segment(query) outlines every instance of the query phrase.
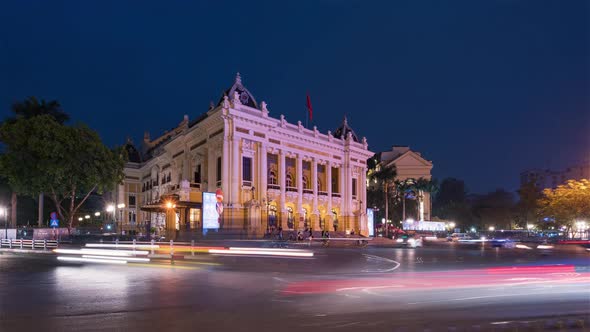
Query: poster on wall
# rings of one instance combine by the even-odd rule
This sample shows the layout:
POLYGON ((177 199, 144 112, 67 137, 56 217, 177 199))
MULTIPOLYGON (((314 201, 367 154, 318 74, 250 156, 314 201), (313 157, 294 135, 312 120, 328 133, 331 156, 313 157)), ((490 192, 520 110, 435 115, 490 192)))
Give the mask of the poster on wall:
POLYGON ((368 226, 369 236, 374 236, 374 216, 373 209, 369 208, 367 208, 367 220, 368 226))
POLYGON ((217 201, 215 193, 211 193, 203 192, 203 232, 205 233, 209 230, 213 229, 217 230, 219 227, 219 214, 217 211, 217 201))

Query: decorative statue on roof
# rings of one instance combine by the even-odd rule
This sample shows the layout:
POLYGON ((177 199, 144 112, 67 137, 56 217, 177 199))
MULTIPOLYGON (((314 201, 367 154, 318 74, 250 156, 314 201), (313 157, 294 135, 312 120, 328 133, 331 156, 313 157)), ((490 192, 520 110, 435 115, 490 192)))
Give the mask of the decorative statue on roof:
POLYGON ((236 91, 234 91, 234 93, 232 101, 234 105, 234 108, 236 105, 240 105, 243 103, 240 100, 240 94, 236 91))
POLYGON ((223 108, 225 109, 229 109, 230 105, 229 99, 227 95, 224 95, 223 100, 223 108))

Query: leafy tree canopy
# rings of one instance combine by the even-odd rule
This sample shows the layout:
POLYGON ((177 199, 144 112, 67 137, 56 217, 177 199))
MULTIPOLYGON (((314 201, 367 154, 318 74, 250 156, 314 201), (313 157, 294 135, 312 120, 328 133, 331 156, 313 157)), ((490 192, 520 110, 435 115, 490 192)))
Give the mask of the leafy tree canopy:
POLYGON ((96 132, 83 125, 69 126, 61 124, 50 114, 29 117, 18 117, 13 121, 7 121, 0 128, 0 140, 5 144, 6 150, 0 157, 0 169, 7 178, 10 186, 19 192, 35 195, 41 192, 47 193, 55 203, 60 217, 73 227, 75 213, 93 191, 110 190, 123 179, 123 168, 126 156, 123 149, 111 150, 104 145, 96 132))
POLYGON ((544 197, 538 200, 541 217, 547 217, 552 218, 560 225, 564 225, 571 228, 575 222, 580 219, 590 219, 590 181, 586 179, 579 180, 581 181, 569 180, 565 185, 561 185, 554 189, 545 189, 543 192, 544 197))

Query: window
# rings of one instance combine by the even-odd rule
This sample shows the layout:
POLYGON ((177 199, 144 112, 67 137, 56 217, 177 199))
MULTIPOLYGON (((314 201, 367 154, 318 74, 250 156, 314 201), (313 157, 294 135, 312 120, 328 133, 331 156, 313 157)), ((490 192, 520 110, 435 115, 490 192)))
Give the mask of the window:
POLYGON ((216 181, 219 183, 221 181, 222 177, 222 161, 221 157, 219 157, 217 158, 216 177, 216 181))
POLYGON ((136 213, 135 215, 134 211, 129 211, 128 216, 129 214, 129 223, 134 224, 136 221, 136 213))
POLYGON ((353 198, 356 198, 357 194, 357 180, 358 179, 354 178, 352 180, 352 194, 353 198))
POLYGON ((320 179, 318 177, 317 182, 317 191, 320 192, 323 190, 322 184, 320 179))
POLYGON ((339 184, 338 186, 339 178, 339 169, 337 168, 332 168, 332 180, 331 178, 332 184, 331 182, 332 188, 332 193, 339 193, 339 184))
POLYGON ((136 204, 136 196, 132 195, 131 194, 128 198, 128 204, 130 207, 134 207, 136 204))
POLYGON ((191 207, 189 214, 190 228, 193 229, 197 229, 201 227, 200 222, 200 209, 192 209, 191 207))
POLYGON ((171 173, 168 173, 167 180, 166 182, 168 183, 171 182, 171 173))
POLYGON ((270 170, 268 176, 268 184, 274 185, 278 185, 277 180, 276 172, 272 170, 270 170))
POLYGON ((201 183, 201 164, 197 165, 196 170, 194 174, 194 182, 197 183, 201 183))
POLYGON ((248 181, 251 185, 252 177, 252 158, 247 157, 243 157, 243 162, 242 175, 243 181, 248 181))
POLYGON ((309 188, 308 187, 308 180, 306 176, 303 176, 302 179, 302 183, 303 189, 311 189, 309 188))
POLYGON ((286 177, 286 187, 293 187, 293 180, 291 174, 287 174, 286 177))

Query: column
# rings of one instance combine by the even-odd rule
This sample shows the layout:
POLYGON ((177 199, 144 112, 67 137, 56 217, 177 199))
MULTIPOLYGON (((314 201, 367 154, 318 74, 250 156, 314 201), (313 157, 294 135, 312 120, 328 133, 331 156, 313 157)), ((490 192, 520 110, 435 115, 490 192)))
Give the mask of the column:
POLYGON ((280 186, 281 186, 280 191, 280 200, 278 208, 280 216, 280 223, 283 229, 288 229, 287 224, 287 218, 285 206, 286 200, 285 194, 286 186, 286 160, 285 151, 281 149, 279 158, 280 170, 279 174, 280 186))
MULTIPOLYGON (((229 201, 230 181, 230 153, 231 149, 230 146, 230 142, 228 139, 224 139, 223 143, 222 161, 221 188, 224 193, 224 203, 227 203, 229 201)), ((209 164, 209 167, 216 169, 216 158, 213 163, 209 164)), ((209 180, 214 182, 212 183, 216 183, 215 177, 214 177, 209 180)), ((217 185, 215 184, 215 188, 217 185)))
POLYGON ((256 191, 259 193, 259 201, 263 203, 260 210, 260 219, 261 231, 264 231, 268 226, 268 203, 269 205, 267 194, 267 148, 265 142, 261 142, 258 147, 259 165, 258 167, 259 173, 257 189, 256 191))
POLYGON ((267 148, 265 142, 261 142, 259 146, 259 158, 260 162, 259 167, 259 175, 258 190, 257 190, 260 194, 260 201, 267 199, 267 177, 268 173, 267 166, 268 165, 267 160, 267 148))
POLYGON ((324 230, 327 230, 331 231, 333 230, 332 217, 333 217, 332 212, 332 166, 330 161, 329 160, 326 164, 326 183, 328 195, 326 216, 325 217, 325 221, 324 230))
POLYGON ((313 204, 311 214, 311 223, 310 227, 314 230, 319 230, 318 215, 319 217, 318 204, 318 189, 317 184, 318 180, 317 167, 317 158, 313 158, 311 166, 312 168, 312 177, 311 182, 312 180, 313 196, 313 204))
MULTIPOLYGON (((216 181, 216 160, 215 151, 210 144, 207 151, 207 175, 208 189, 205 191, 215 192, 217 186, 216 181)), ((225 164, 226 160, 225 153, 227 143, 225 141, 223 144, 224 155, 222 157, 222 164, 225 164)), ((222 172, 222 180, 228 179, 224 175, 226 174, 222 172)), ((223 190, 227 191, 227 187, 223 188, 223 190)))
MULTIPOLYGON (((349 195, 347 185, 351 180, 348 176, 347 170, 343 164, 339 169, 339 181, 340 183, 339 187, 341 196, 341 200, 340 207, 342 215, 348 215, 347 206, 347 202, 352 200, 351 195, 349 195)), ((343 226, 345 225, 340 225, 343 226)))
POLYGON ((240 143, 239 139, 234 138, 232 142, 232 153, 231 168, 232 172, 231 177, 231 191, 230 196, 232 207, 240 207, 239 195, 240 197, 240 188, 241 180, 239 177, 239 169, 242 164, 240 157, 239 149, 240 149, 239 143, 240 143))
POLYGON ((297 217, 295 229, 299 229, 303 227, 303 219, 302 221, 303 214, 302 199, 303 195, 302 180, 302 155, 298 153, 296 163, 296 183, 298 192, 297 205, 297 217))

